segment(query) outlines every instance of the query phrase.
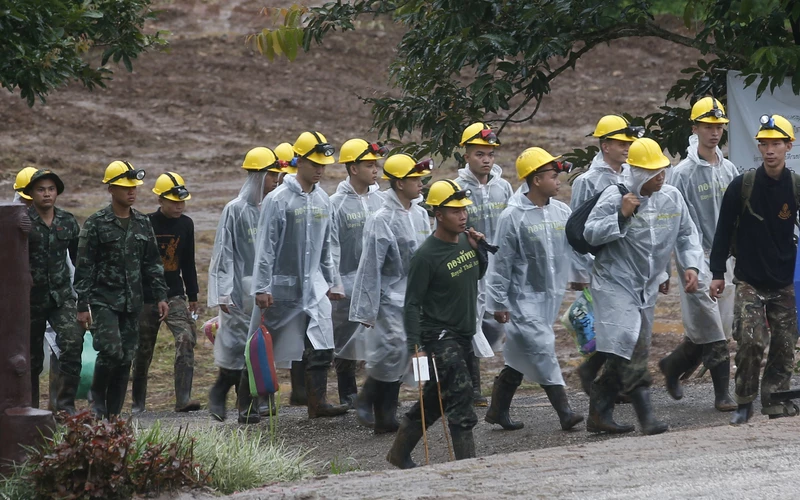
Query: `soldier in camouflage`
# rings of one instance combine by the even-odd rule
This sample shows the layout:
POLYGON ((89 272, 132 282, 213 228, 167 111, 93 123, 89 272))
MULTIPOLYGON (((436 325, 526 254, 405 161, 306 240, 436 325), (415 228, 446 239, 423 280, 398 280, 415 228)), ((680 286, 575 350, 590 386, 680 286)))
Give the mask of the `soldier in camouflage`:
POLYGON ((31 325, 30 335, 32 407, 39 407, 39 376, 43 368, 43 340, 48 320, 56 333, 56 342, 61 353, 59 367, 59 383, 54 409, 75 413, 74 401, 80 379, 83 332, 76 320, 76 302, 70 270, 67 264, 67 255, 74 262, 77 256, 78 239, 80 228, 73 215, 55 206, 57 196, 63 192, 64 184, 56 174, 48 170, 40 170, 33 174, 23 193, 32 198, 32 204, 27 211, 32 224, 29 236, 29 256, 32 284, 30 297, 31 325))
POLYGON ((151 289, 158 309, 160 322, 165 320, 168 314, 167 293, 162 263, 150 220, 146 215, 131 208, 136 199, 136 187, 143 184, 144 170, 135 170, 129 162, 115 161, 107 167, 103 181, 111 195, 111 205, 88 217, 80 233, 78 259, 75 278, 75 289, 78 295, 77 310, 78 322, 92 331, 94 347, 98 353, 92 385, 93 411, 99 418, 120 415, 130 375, 131 364, 138 342, 138 318, 143 305, 143 282, 151 289))

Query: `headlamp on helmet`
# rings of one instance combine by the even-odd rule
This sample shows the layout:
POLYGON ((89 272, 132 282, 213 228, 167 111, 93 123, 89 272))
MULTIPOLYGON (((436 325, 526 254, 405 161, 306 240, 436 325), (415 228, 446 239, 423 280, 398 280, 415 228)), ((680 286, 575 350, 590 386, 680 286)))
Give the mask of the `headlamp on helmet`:
POLYGON ((134 169, 132 165, 126 161, 122 161, 127 167, 129 169, 108 180, 107 184, 112 184, 116 181, 125 178, 131 180, 136 180, 141 181, 145 178, 146 174, 145 170, 141 169, 134 169))
POLYGON ((712 108, 706 112, 701 114, 694 119, 695 121, 699 121, 705 118, 712 118, 720 119, 727 118, 725 113, 718 105, 716 99, 712 98, 712 108))
POLYGON ((397 179, 404 179, 415 174, 422 174, 427 171, 431 171, 434 167, 434 161, 430 158, 426 158, 414 164, 408 172, 401 176, 393 175, 384 169, 384 173, 385 173, 387 177, 397 179))
POLYGON ((389 148, 379 143, 370 143, 365 150, 361 153, 355 158, 354 162, 358 162, 367 155, 370 154, 382 157, 385 157, 389 152, 389 148))
POLYGON ((289 160, 290 161, 282 160, 278 160, 278 162, 279 166, 283 169, 292 167, 296 168, 297 166, 297 158, 296 156, 289 160))
POLYGON ((788 138, 791 138, 792 136, 780 127, 776 123, 774 116, 767 115, 765 114, 760 117, 759 121, 762 130, 774 130, 782 134, 788 138))
POLYGON ((492 130, 487 128, 480 131, 465 141, 468 145, 471 140, 480 138, 486 142, 491 145, 498 145, 499 143, 497 136, 492 130))
POLYGON ((335 152, 335 148, 330 144, 326 142, 321 143, 317 143, 313 148, 303 155, 303 158, 308 158, 312 154, 316 153, 328 157, 333 156, 335 152))
POLYGON ((463 190, 459 190, 454 192, 449 196, 441 203, 441 206, 445 206, 451 201, 460 201, 467 198, 471 198, 473 192, 469 189, 465 189, 463 190))
POLYGON ((624 128, 613 131, 606 134, 600 137, 601 140, 606 139, 612 136, 619 134, 623 134, 628 137, 635 139, 638 139, 643 137, 645 133, 645 128, 641 126, 629 125, 624 128))

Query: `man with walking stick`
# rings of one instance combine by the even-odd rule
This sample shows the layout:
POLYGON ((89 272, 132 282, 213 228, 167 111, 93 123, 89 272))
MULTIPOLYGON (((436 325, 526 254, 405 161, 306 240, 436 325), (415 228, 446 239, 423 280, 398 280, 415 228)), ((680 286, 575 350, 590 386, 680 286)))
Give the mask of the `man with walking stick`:
MULTIPOLYGON (((454 456, 457 460, 475 457, 475 447, 472 430, 478 421, 473 406, 473 389, 466 361, 472 353, 472 338, 476 329, 477 284, 486 271, 488 260, 484 245, 478 246, 484 235, 466 226, 469 191, 461 189, 455 181, 443 180, 432 185, 425 202, 433 208, 437 223, 436 231, 416 250, 411 260, 405 297, 404 318, 408 348, 413 356, 435 356, 445 410, 453 443, 454 456)), ((429 380, 425 385, 420 403, 415 404, 403 419, 387 459, 392 464, 403 469, 416 467, 410 454, 423 435, 423 426, 428 427, 441 416, 436 381, 429 380)))

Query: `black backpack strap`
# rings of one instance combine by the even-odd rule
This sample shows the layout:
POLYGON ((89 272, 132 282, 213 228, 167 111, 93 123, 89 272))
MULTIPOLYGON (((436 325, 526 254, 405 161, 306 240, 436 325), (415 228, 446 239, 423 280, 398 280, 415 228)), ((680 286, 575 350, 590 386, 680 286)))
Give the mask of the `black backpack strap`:
MULTIPOLYGON (((743 173, 743 181, 741 194, 742 210, 740 216, 744 214, 747 211, 761 222, 765 219, 754 212, 750 203, 750 199, 753 191, 755 178, 757 170, 753 169, 743 173)), ((797 199, 797 195, 795 193, 795 199, 797 199)), ((795 188, 793 183, 793 185, 793 191, 795 188)), ((737 221, 737 227, 738 225, 738 219, 737 221)))
MULTIPOLYGON (((800 211, 800 175, 795 173, 794 171, 790 171, 793 181, 792 185, 793 193, 796 205, 795 206, 799 213, 800 211)), ((796 216, 794 222, 799 229, 800 227, 800 222, 796 216)))

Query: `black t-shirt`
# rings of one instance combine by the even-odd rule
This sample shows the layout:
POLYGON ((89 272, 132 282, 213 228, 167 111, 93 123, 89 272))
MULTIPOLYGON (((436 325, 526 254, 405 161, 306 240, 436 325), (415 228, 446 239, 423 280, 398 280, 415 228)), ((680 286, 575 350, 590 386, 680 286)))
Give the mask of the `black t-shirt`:
MULTIPOLYGON (((198 298, 198 286, 195 259, 194 225, 192 219, 186 215, 182 215, 178 218, 168 218, 159 210, 148 215, 151 221, 163 263, 165 279, 168 289, 168 297, 187 295, 189 302, 196 302, 198 298)), ((154 301, 151 291, 145 287, 144 292, 145 303, 150 303, 154 301)))
POLYGON ((737 176, 729 185, 724 195, 710 257, 710 269, 715 279, 723 279, 734 236, 734 228, 738 216, 739 224, 735 237, 737 256, 734 273, 737 279, 744 281, 757 288, 777 289, 792 285, 797 248, 794 238, 795 222, 798 210, 794 195, 792 174, 786 167, 777 181, 768 176, 762 164, 756 171, 750 202, 753 211, 758 217, 743 207, 741 197, 744 175, 737 176))

